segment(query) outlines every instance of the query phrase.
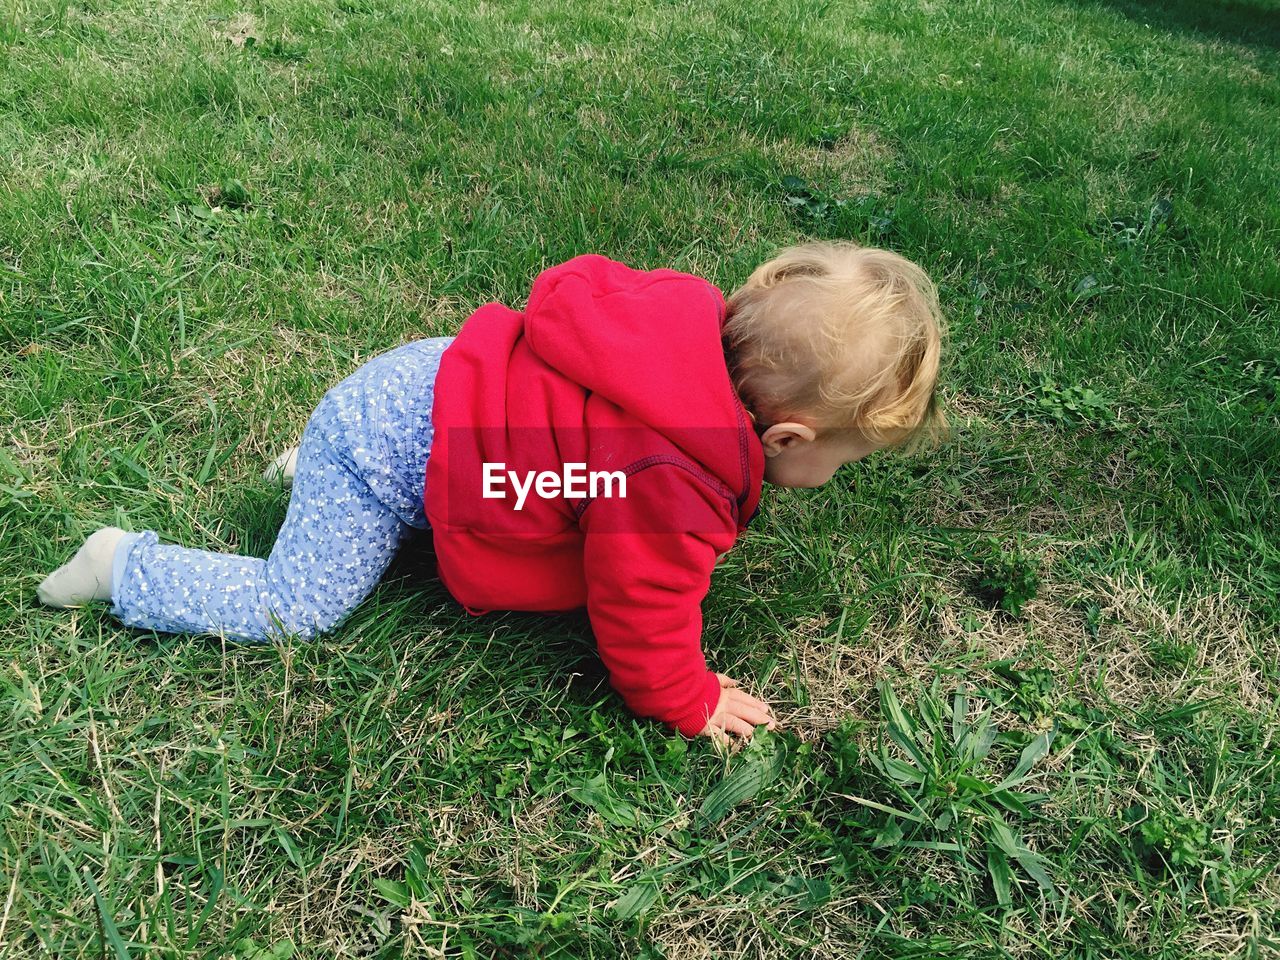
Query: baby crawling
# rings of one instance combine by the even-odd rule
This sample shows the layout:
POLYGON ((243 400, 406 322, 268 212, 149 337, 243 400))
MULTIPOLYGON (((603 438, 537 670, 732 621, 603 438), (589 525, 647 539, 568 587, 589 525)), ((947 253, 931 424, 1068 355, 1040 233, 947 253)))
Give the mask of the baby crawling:
POLYGON ((633 711, 688 736, 750 736, 756 726, 777 724, 768 705, 708 666, 701 644, 703 603, 717 559, 731 548, 758 511, 764 481, 783 487, 820 487, 843 465, 909 440, 936 438, 945 427, 934 400, 943 328, 935 287, 921 268, 893 252, 842 242, 813 242, 783 249, 727 298, 708 280, 670 269, 639 270, 596 254, 583 254, 537 275, 524 310, 487 302, 466 319, 457 336, 416 340, 374 358, 327 392, 309 419, 298 448, 280 457, 275 469, 293 483, 286 518, 266 560, 162 544, 154 532, 101 528, 37 588, 41 601, 57 608, 110 600, 112 613, 125 625, 164 632, 214 634, 245 641, 315 637, 332 629, 372 591, 409 533, 430 530, 441 580, 453 597, 476 616, 492 610, 562 611, 585 607, 610 683, 633 711))

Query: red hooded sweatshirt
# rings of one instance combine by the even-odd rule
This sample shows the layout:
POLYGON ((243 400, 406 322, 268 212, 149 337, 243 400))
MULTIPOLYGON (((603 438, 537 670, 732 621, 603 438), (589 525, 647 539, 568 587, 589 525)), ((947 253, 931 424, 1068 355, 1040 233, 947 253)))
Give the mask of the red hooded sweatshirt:
POLYGON ((443 355, 435 386, 432 416, 435 432, 426 473, 425 501, 442 583, 475 615, 492 609, 562 611, 585 606, 611 683, 635 713, 659 719, 687 736, 697 735, 717 706, 721 689, 701 650, 701 608, 715 564, 757 511, 763 479, 764 452, 729 378, 720 337, 726 303, 719 289, 702 278, 668 269, 642 271, 587 253, 538 274, 523 312, 492 302, 474 311, 443 355), (529 488, 521 505, 516 488, 538 472, 566 476, 565 464, 582 464, 585 474, 611 472, 613 485, 585 483, 529 488))

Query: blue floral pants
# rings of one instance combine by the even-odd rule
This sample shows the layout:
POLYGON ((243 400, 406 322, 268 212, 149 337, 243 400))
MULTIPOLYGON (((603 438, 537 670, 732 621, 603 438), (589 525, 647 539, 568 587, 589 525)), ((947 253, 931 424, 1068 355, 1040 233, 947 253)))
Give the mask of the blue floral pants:
POLYGON ((423 505, 425 470, 433 433, 430 417, 434 380, 442 354, 453 338, 416 340, 374 358, 327 392, 312 414, 302 435, 288 512, 267 560, 160 544, 154 531, 126 534, 113 555, 113 614, 126 625, 165 632, 214 634, 245 641, 265 641, 275 634, 309 639, 334 627, 373 590, 408 533, 428 527, 423 505))

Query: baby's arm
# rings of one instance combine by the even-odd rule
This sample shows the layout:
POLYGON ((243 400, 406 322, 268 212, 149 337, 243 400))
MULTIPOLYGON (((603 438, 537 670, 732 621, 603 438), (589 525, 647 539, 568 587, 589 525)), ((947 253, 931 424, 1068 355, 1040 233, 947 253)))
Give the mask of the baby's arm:
POLYGON ((610 682, 636 714, 657 718, 686 736, 707 735, 722 739, 726 732, 749 736, 757 724, 775 725, 767 705, 741 690, 734 680, 709 670, 701 646, 702 606, 718 556, 731 547, 736 530, 726 501, 692 474, 676 465, 660 464, 628 476, 626 498, 598 498, 585 509, 582 520, 588 610, 600 655, 610 674, 610 682))

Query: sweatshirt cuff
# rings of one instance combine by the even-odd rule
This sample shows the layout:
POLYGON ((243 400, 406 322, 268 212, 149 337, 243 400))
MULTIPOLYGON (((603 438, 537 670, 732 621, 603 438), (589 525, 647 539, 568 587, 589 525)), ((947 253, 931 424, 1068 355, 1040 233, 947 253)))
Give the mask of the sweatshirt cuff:
POLYGON ((698 736, 706 725, 710 716, 716 711, 721 693, 719 679, 713 671, 708 670, 704 682, 702 694, 694 708, 681 716, 665 721, 669 727, 690 738, 698 736))

